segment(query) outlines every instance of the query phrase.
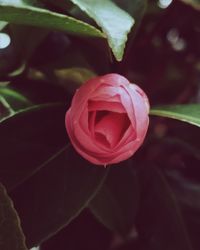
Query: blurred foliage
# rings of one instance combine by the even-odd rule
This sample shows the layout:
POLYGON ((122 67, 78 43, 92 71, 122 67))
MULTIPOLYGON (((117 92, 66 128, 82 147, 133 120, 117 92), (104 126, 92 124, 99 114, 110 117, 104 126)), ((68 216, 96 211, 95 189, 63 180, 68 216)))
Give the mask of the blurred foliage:
POLYGON ((199 128, 200 120, 200 2, 193 0, 159 0, 123 0, 106 0, 102 1, 76 0, 42 0, 38 1, 6 0, 0 2, 0 174, 0 223, 0 240, 0 249, 11 250, 25 250, 24 236, 28 247, 40 245, 42 250, 60 249, 85 250, 101 249, 132 250, 199 250, 200 246, 199 232, 200 222, 200 132, 199 128), (125 76, 132 82, 141 86, 148 95, 152 108, 148 135, 142 148, 129 160, 106 169, 93 166, 76 154, 69 143, 64 126, 64 115, 70 104, 72 96, 78 87, 91 77, 115 71, 125 76))

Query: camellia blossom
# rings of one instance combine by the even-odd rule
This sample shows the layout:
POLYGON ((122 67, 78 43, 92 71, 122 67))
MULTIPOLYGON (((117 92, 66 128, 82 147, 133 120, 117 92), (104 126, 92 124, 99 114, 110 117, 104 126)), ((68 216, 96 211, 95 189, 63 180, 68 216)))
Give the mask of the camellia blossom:
POLYGON ((77 90, 73 98, 71 106, 66 114, 66 128, 71 142, 80 155, 92 163, 105 166, 109 164, 117 163, 127 159, 133 155, 143 142, 148 128, 149 120, 148 114, 149 112, 149 103, 146 95, 141 88, 134 84, 131 84, 127 79, 120 75, 112 73, 94 78, 89 80, 77 90))

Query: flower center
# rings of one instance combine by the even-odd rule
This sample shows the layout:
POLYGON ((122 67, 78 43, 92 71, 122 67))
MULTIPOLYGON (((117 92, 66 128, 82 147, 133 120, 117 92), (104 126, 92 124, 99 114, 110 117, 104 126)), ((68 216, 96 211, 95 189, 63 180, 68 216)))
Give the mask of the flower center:
POLYGON ((120 113, 102 110, 103 111, 97 111, 94 123, 94 136, 96 140, 105 146, 113 148, 113 146, 114 148, 123 136, 125 132, 128 128, 130 124, 130 121, 126 113, 120 113))

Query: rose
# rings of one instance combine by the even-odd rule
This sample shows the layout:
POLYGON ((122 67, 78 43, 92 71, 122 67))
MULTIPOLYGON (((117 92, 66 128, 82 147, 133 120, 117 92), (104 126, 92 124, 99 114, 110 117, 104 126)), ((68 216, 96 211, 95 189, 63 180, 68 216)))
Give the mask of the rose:
POLYGON ((108 74, 103 76, 97 77, 89 80, 77 90, 73 98, 70 109, 67 111, 65 120, 67 132, 74 147, 84 158, 93 163, 99 165, 106 165, 120 162, 131 157, 142 144, 148 128, 149 120, 148 116, 149 110, 149 103, 146 95, 141 88, 134 84, 129 83, 127 79, 120 75, 116 74, 108 74))

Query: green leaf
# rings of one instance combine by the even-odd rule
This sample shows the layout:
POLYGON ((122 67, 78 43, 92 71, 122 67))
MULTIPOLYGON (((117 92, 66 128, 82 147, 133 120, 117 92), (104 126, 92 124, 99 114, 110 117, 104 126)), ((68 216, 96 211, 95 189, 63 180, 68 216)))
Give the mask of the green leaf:
POLYGON ((200 127, 200 104, 189 104, 187 105, 173 105, 165 106, 155 107, 151 109, 150 114, 153 115, 170 118, 178 120, 192 124, 197 126, 200 127))
POLYGON ((66 109, 63 105, 54 103, 56 104, 50 104, 34 106, 18 112, 11 116, 4 119, 0 122, 0 149, 1 147, 0 156, 0 181, 5 185, 7 189, 11 189, 32 175, 37 169, 41 167, 43 163, 62 148, 67 142, 67 136, 64 124, 64 118, 66 109))
POLYGON ((131 230, 132 229, 139 204, 139 185, 137 177, 135 173, 130 169, 128 165, 128 161, 123 162, 125 163, 116 166, 116 165, 111 168, 107 178, 100 190, 95 197, 90 203, 89 206, 91 210, 96 217, 101 222, 107 227, 112 230, 119 233, 121 236, 126 237, 131 230))
POLYGON ((31 103, 26 97, 14 90, 8 87, 0 87, 0 121, 6 117, 15 113, 15 111, 19 110, 20 109, 25 108, 31 105, 31 103))
POLYGON ((122 61, 125 45, 127 40, 127 36, 135 22, 133 18, 126 12, 118 7, 116 4, 109 0, 93 0, 92 2, 89 0, 70 0, 75 4, 83 11, 87 13, 90 17, 94 19, 97 24, 101 27, 106 36, 108 40, 109 45, 112 50, 115 57, 118 61, 122 61))
POLYGON ((108 169, 101 167, 95 166, 84 160, 70 146, 64 148, 53 158, 46 162, 45 166, 21 186, 16 189, 12 195, 21 218, 22 222, 22 226, 26 236, 28 246, 31 247, 37 245, 56 233, 68 224, 86 207, 89 202, 96 194, 106 176, 108 169))
POLYGON ((24 96, 20 93, 16 91, 9 87, 0 87, 0 97, 4 97, 5 99, 9 104, 12 108, 12 109, 16 111, 23 108, 27 107, 31 105, 31 102, 24 96))
POLYGON ((137 224, 140 237, 146 242, 148 246, 146 249, 163 250, 175 250, 179 249, 184 250, 193 250, 183 219, 177 201, 175 197, 162 174, 158 169, 154 167, 146 166, 141 173, 141 185, 143 197, 142 198, 138 217, 137 218, 137 224))
POLYGON ((28 250, 25 244, 25 238, 21 228, 20 222, 12 201, 9 197, 5 189, 1 183, 0 185, 0 249, 5 250, 28 250))
POLYGON ((73 34, 89 36, 96 37, 105 37, 101 31, 90 25, 81 21, 66 15, 61 14, 44 9, 31 5, 30 2, 34 1, 29 1, 17 0, 16 1, 10 0, 0 0, 0 20, 5 21, 12 23, 18 24, 22 24, 40 27, 59 30, 68 32, 73 34))
POLYGON ((4 29, 7 25, 9 23, 2 21, 0 21, 0 31, 4 29))

